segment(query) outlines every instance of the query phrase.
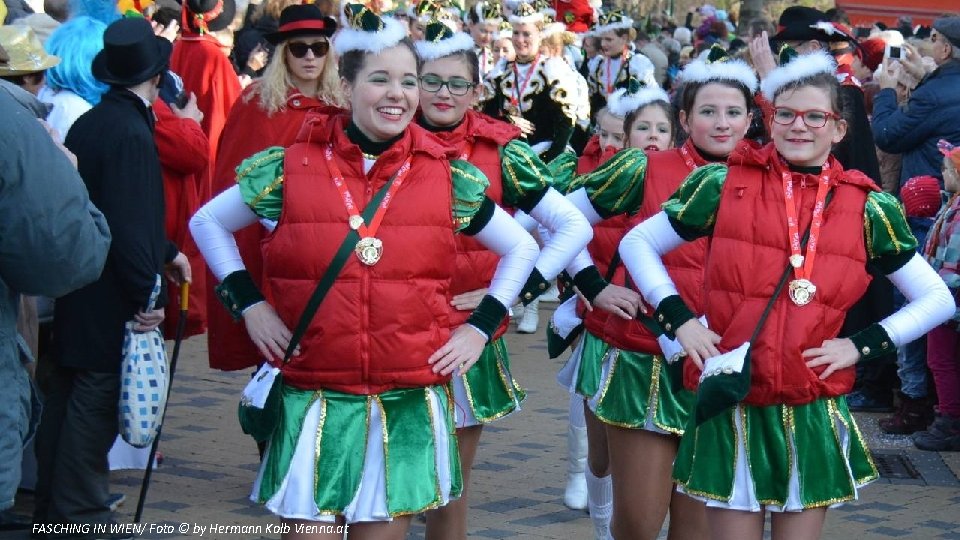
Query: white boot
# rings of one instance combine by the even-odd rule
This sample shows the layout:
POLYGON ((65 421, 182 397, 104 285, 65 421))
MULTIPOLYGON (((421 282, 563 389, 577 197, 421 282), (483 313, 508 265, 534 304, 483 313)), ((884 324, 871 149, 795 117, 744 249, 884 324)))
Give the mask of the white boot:
POLYGON ((574 510, 586 510, 588 506, 588 495, 586 479, 584 474, 588 447, 586 428, 568 425, 567 443, 568 447, 568 474, 564 497, 564 505, 574 510))
POLYGON ((525 306, 523 315, 520 320, 517 326, 517 332, 523 334, 532 334, 536 332, 539 322, 539 299, 535 299, 530 303, 525 306))
POLYGON ((601 478, 595 477, 588 467, 585 473, 589 496, 589 512, 594 525, 596 540, 608 540, 610 536, 610 522, 613 508, 612 491, 612 480, 610 475, 601 478))
POLYGON ((559 302, 560 294, 556 282, 554 281, 549 289, 541 295, 540 300, 546 302, 551 303, 555 303, 559 302))

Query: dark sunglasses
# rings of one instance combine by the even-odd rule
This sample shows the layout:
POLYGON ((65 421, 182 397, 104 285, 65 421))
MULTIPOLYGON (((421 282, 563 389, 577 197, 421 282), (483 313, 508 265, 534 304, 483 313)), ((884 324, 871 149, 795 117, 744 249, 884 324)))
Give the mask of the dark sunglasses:
POLYGON ((318 58, 325 56, 329 50, 329 42, 325 41, 320 41, 309 44, 301 42, 290 42, 288 45, 288 49, 295 58, 304 58, 306 55, 308 50, 312 51, 314 56, 318 58))

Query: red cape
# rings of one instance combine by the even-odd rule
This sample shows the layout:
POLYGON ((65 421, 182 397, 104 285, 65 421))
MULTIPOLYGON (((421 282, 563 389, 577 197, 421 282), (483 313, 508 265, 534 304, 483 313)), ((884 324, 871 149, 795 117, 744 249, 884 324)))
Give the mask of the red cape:
MULTIPOLYGON (((153 107, 157 118, 154 137, 161 163, 165 202, 165 230, 167 237, 189 258, 193 276, 188 301, 188 314, 184 337, 202 334, 206 328, 206 266, 188 230, 188 221, 200 206, 199 192, 209 161, 208 139, 197 122, 176 116, 165 102, 157 99, 153 107)), ((168 287, 169 301, 164 322, 164 337, 173 340, 179 316, 179 293, 177 287, 168 287)))
MULTIPOLYGON (((270 116, 260 107, 256 83, 246 89, 230 111, 225 123, 213 175, 212 194, 216 195, 236 184, 235 170, 242 160, 270 146, 288 146, 293 144, 307 114, 329 106, 315 99, 305 97, 297 91, 290 91, 285 109, 270 116)), ((262 360, 260 354, 249 338, 244 325, 232 319, 210 287, 207 297, 208 321, 208 347, 210 368, 225 370, 239 370, 258 365, 262 360)), ((244 264, 259 288, 262 280, 262 261, 260 244, 267 231, 258 224, 234 233, 244 264)), ((209 283, 216 283, 216 279, 208 272, 209 283)))
MULTIPOLYGON (((209 141, 209 160, 212 165, 216 156, 220 139, 229 111, 241 93, 241 88, 238 77, 217 39, 208 34, 200 35, 186 32, 175 42, 170 60, 170 68, 182 78, 186 92, 196 94, 198 108, 205 114, 201 125, 209 141)), ((200 199, 203 203, 212 198, 213 193, 208 174, 205 184, 201 188, 200 199)))

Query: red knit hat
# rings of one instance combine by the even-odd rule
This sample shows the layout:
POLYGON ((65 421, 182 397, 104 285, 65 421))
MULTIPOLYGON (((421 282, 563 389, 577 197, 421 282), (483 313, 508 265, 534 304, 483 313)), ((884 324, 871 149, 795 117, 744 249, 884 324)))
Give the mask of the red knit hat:
POLYGON ((882 62, 885 49, 885 43, 883 39, 879 38, 870 38, 860 42, 861 60, 866 67, 872 71, 876 71, 882 62))
POLYGON ((941 204, 940 182, 937 178, 930 176, 918 176, 909 179, 902 187, 900 194, 907 216, 911 217, 924 218, 934 217, 939 211, 941 204))

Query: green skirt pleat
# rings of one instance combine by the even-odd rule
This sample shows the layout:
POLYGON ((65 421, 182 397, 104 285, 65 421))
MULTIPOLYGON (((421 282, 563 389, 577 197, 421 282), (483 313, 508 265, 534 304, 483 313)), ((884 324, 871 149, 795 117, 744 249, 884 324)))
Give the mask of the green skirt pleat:
POLYGON ((588 332, 584 332, 584 344, 581 355, 575 388, 577 393, 584 397, 591 398, 596 395, 600 388, 602 373, 603 362, 609 349, 609 345, 596 336, 588 332))
POLYGON ((644 429, 649 417, 658 429, 682 436, 695 402, 695 394, 684 389, 675 392, 672 388, 683 387, 674 385, 673 375, 660 356, 643 353, 611 349, 608 372, 593 409, 596 416, 605 423, 631 429, 644 429))
POLYGON ((508 352, 505 341, 499 338, 485 347, 480 358, 467 373, 463 380, 470 406, 474 416, 480 423, 487 423, 507 415, 517 409, 526 397, 525 392, 511 375, 508 352))
POLYGON ((394 516, 418 512, 439 506, 442 499, 436 460, 437 452, 435 434, 438 429, 447 430, 449 443, 451 499, 459 496, 462 490, 462 482, 457 444, 454 432, 452 400, 447 386, 392 390, 372 396, 348 394, 327 390, 309 391, 283 386, 281 405, 281 423, 271 439, 259 489, 259 502, 266 502, 276 494, 288 473, 308 410, 318 400, 321 408, 316 445, 315 503, 322 514, 339 514, 352 502, 359 488, 363 473, 372 406, 380 406, 382 417, 387 505, 389 513, 394 516), (443 425, 435 425, 431 397, 437 395, 443 425))
POLYGON ((761 504, 784 506, 788 499, 791 475, 795 471, 799 486, 800 504, 805 508, 823 507, 854 499, 858 488, 877 478, 878 474, 867 447, 843 398, 823 398, 812 403, 796 406, 779 405, 760 407, 741 405, 696 427, 692 423, 681 441, 673 472, 674 478, 689 494, 719 501, 729 501, 732 495, 738 448, 735 424, 739 421, 743 428, 747 460, 757 501, 761 504), (846 441, 841 440, 841 428, 846 430, 846 441))

